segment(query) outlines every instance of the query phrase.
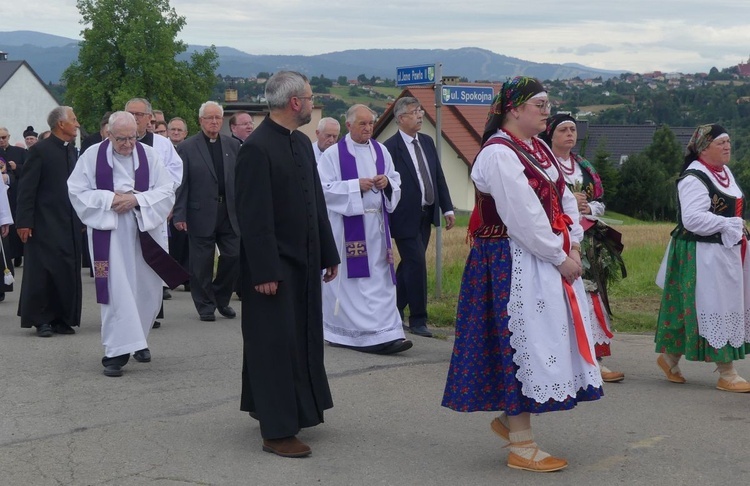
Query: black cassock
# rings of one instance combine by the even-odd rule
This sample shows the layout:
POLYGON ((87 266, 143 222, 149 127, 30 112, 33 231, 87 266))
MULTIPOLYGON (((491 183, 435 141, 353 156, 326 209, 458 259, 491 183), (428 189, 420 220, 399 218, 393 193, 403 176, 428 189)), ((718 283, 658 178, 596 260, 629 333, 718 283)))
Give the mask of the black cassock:
POLYGON ((18 312, 22 327, 30 327, 59 320, 71 326, 80 326, 82 297, 81 278, 81 223, 70 202, 68 194, 67 179, 74 168, 77 156, 73 143, 66 144, 54 135, 37 143, 30 149, 19 186, 16 219, 16 228, 32 228, 32 235, 24 246, 24 263, 18 312))
POLYGON ((301 428, 315 426, 323 421, 323 411, 333 406, 324 365, 322 314, 321 270, 339 264, 339 258, 330 225, 310 139, 299 131, 290 132, 267 117, 242 145, 236 165, 236 203, 241 235, 242 321, 244 352, 241 410, 258 413, 263 438, 272 439, 296 435, 301 428), (256 284, 280 281, 277 294, 269 297, 254 290, 256 284))
MULTIPOLYGON (((0 148, 0 158, 6 162, 6 170, 9 177, 9 185, 7 194, 9 199, 11 214, 16 221, 17 200, 18 186, 23 169, 24 163, 28 155, 26 150, 22 148, 13 146, 9 146, 4 149, 0 148), (16 169, 12 170, 7 164, 11 160, 16 163, 16 169)), ((16 227, 15 223, 10 226, 10 231, 8 236, 5 240, 6 257, 12 259, 23 256, 23 244, 18 236, 16 232, 16 227)))

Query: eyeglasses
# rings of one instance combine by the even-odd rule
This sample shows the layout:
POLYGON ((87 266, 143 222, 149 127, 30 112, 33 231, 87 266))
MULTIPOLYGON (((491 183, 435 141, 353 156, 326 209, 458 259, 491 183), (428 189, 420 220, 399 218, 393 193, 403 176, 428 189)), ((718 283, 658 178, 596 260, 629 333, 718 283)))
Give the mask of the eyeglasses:
POLYGON ((0 136, 0 140, 4 140, 9 138, 9 135, 5 135, 7 136, 0 136))
POLYGON ((297 96, 296 98, 301 99, 309 99, 311 103, 314 103, 314 99, 315 97, 316 96, 312 95, 308 97, 301 96, 297 96))
POLYGON ((414 110, 402 113, 402 115, 406 115, 423 116, 425 112, 423 109, 416 109, 414 110))
POLYGON ((536 107, 537 108, 541 111, 545 111, 548 112, 551 110, 551 106, 552 106, 551 102, 547 100, 548 101, 539 102, 537 103, 527 102, 524 104, 529 104, 536 107))
POLYGON ((222 116, 218 116, 218 115, 216 116, 206 116, 200 117, 204 120, 209 121, 220 121, 224 118, 222 116))
POLYGON ((169 131, 176 132, 182 132, 186 131, 186 130, 179 128, 169 128, 169 131))
POLYGON ((126 137, 114 137, 114 139, 117 143, 132 142, 136 140, 138 138, 135 136, 130 136, 126 137))
POLYGON ((139 118, 141 118, 145 116, 150 116, 150 114, 149 113, 139 112, 128 112, 131 113, 134 117, 139 118))

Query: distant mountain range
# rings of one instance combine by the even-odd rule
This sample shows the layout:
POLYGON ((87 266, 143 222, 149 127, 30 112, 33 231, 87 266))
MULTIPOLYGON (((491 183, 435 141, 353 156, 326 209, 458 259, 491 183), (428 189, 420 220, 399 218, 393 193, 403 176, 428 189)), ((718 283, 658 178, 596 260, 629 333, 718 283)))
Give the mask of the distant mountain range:
MULTIPOLYGON (((217 47, 220 63, 217 74, 239 77, 251 77, 260 72, 274 72, 286 69, 299 71, 309 76, 322 75, 332 79, 342 75, 352 78, 364 73, 367 77, 396 78, 396 67, 442 62, 444 75, 467 77, 471 81, 481 80, 502 81, 511 76, 524 75, 545 79, 591 78, 601 76, 607 78, 618 76, 624 71, 599 70, 576 64, 537 63, 501 55, 484 49, 469 47, 457 49, 366 49, 342 51, 310 56, 294 55, 254 55, 229 47, 217 47)), ((26 60, 44 81, 57 83, 63 71, 78 57, 78 40, 32 31, 0 32, 0 50, 8 53, 8 60, 26 60)), ((206 46, 191 45, 181 58, 187 59, 192 52, 203 50, 206 46)))

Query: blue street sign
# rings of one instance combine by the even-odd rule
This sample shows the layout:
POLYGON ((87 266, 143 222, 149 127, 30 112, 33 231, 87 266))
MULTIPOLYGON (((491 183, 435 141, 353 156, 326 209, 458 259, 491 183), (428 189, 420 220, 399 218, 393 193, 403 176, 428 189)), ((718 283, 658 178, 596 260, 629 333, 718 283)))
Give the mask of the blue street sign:
POLYGON ((435 64, 430 64, 428 65, 424 65, 401 67, 397 67, 397 71, 396 82, 397 86, 405 86, 431 84, 435 83, 435 64))
POLYGON ((443 105, 491 105, 494 94, 494 89, 490 86, 442 86, 441 98, 443 105))

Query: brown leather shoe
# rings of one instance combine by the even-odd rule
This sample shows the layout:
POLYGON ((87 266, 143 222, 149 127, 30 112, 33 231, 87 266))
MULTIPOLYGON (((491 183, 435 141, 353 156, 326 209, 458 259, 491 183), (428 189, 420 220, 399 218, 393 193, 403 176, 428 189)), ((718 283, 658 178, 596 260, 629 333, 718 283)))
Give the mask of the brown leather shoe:
POLYGON ((510 431, 506 425, 501 422, 500 416, 495 417, 491 423, 491 428, 494 433, 505 440, 510 441, 509 435, 510 431))
POLYGON ((661 354, 657 357, 657 363, 664 373, 666 377, 670 382, 682 384, 686 382, 686 380, 679 370, 677 373, 672 372, 672 369, 661 354))
POLYGON ((311 448, 294 436, 278 439, 264 439, 262 449, 263 451, 273 453, 282 457, 289 457, 294 458, 307 456, 311 454, 311 448))
POLYGON ((624 373, 615 371, 601 371, 601 376, 603 381, 610 383, 619 382, 623 381, 625 377, 624 373))
POLYGON ((535 461, 533 459, 526 459, 516 454, 511 452, 508 457, 508 467, 512 468, 534 472, 551 472, 560 470, 567 467, 568 463, 563 459, 552 456, 550 456, 540 461, 535 461))
POLYGON ((721 378, 718 381, 716 388, 720 390, 725 391, 737 393, 746 393, 750 392, 750 383, 745 381, 731 382, 721 378))

